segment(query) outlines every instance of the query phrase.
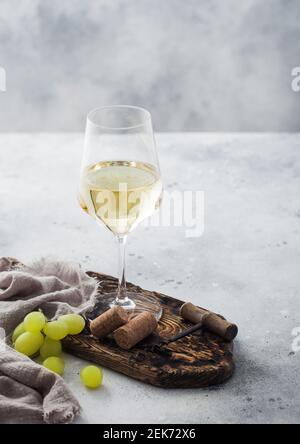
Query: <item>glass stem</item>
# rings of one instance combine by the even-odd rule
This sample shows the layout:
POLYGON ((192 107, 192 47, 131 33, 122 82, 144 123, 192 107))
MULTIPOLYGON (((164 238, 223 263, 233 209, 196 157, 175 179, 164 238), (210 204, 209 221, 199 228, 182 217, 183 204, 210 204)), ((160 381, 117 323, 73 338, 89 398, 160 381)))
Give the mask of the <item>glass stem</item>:
POLYGON ((116 299, 116 303, 120 303, 121 304, 127 301, 128 299, 126 295, 126 288, 125 267, 125 248, 126 244, 127 236, 117 236, 118 245, 119 251, 119 265, 118 286, 117 295, 116 299))

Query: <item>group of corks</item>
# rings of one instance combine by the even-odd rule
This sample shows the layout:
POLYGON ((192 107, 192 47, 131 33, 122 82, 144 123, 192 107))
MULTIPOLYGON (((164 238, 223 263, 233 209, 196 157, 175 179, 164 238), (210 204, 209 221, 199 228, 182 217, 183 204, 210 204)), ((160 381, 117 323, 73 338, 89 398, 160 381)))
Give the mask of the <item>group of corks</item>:
POLYGON ((100 339, 105 337, 112 333, 117 344, 120 348, 128 350, 135 346, 140 341, 151 334, 157 328, 157 321, 154 315, 147 311, 143 312, 131 319, 130 319, 127 311, 119 305, 108 310, 95 319, 90 324, 90 330, 92 335, 100 339))
MULTIPOLYGON (((90 331, 92 335, 100 339, 105 337, 112 333, 118 346, 123 349, 128 350, 155 331, 157 327, 157 321, 155 317, 151 312, 145 311, 135 317, 130 319, 127 311, 120 306, 116 306, 108 310, 95 319, 90 324, 90 331)), ((218 315, 200 308, 187 301, 180 309, 180 315, 185 319, 195 324, 198 324, 207 330, 222 337, 226 341, 232 341, 236 336, 238 332, 237 326, 227 321, 218 315)))

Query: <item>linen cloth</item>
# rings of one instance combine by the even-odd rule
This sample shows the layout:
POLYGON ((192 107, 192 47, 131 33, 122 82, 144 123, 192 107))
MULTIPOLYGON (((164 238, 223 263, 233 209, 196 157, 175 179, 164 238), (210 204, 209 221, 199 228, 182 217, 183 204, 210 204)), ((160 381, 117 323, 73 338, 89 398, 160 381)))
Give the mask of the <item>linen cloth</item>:
POLYGON ((80 410, 80 405, 61 377, 48 370, 25 356, 18 353, 10 345, 10 336, 14 329, 24 318, 29 312, 41 309, 49 320, 70 312, 80 313, 92 305, 97 292, 97 282, 86 274, 80 267, 74 264, 44 259, 28 267, 20 264, 16 260, 9 258, 0 258, 0 265, 0 423, 71 423, 80 410))

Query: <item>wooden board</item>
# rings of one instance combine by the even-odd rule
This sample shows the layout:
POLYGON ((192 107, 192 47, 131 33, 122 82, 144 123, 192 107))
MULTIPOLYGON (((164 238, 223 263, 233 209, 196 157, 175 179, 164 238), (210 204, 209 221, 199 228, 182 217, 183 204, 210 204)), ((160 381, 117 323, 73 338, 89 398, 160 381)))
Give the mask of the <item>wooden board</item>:
MULTIPOLYGON (((166 388, 193 387, 205 387, 221 383, 230 378, 234 371, 233 350, 233 343, 226 343, 218 336, 205 332, 197 332, 169 345, 160 347, 159 351, 147 351, 137 346, 129 351, 124 351, 117 346, 112 338, 107 338, 103 340, 99 340, 92 338, 87 330, 82 334, 64 339, 64 348, 69 352, 77 356, 144 382, 157 386, 166 388)), ((162 337, 170 337, 190 326, 189 322, 184 321, 178 314, 179 309, 183 302, 177 299, 158 293, 150 292, 132 284, 127 285, 131 292, 143 292, 144 296, 151 295, 157 297, 163 308, 164 312, 163 316, 159 323, 158 332, 162 337)), ((99 281, 99 299, 103 293, 115 291, 117 284, 116 278, 105 275, 92 272, 88 273, 99 281)), ((95 307, 87 314, 91 320, 99 315, 99 310, 96 303, 95 307)))

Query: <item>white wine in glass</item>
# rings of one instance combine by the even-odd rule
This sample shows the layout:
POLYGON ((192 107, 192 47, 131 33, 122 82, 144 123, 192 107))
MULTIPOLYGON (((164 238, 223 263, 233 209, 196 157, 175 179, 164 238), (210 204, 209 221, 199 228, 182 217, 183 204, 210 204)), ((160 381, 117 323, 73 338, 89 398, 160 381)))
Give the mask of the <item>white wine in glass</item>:
POLYGON ((89 215, 95 219, 100 219, 115 235, 120 236, 125 235, 131 231, 143 220, 152 214, 159 203, 162 191, 162 185, 161 180, 156 171, 152 165, 133 161, 109 161, 107 162, 101 162, 86 168, 82 176, 80 193, 82 201, 82 207, 89 215))
POLYGON ((131 294, 126 290, 125 269, 125 245, 127 236, 138 224, 151 215, 160 204, 163 190, 153 133, 150 113, 142 108, 127 106, 111 106, 96 109, 88 114, 85 140, 85 146, 80 179, 79 200, 81 207, 96 221, 104 224, 118 239, 119 247, 119 282, 116 294, 107 294, 101 295, 101 306, 103 310, 110 306, 119 305, 133 313, 148 310, 154 313, 157 318, 161 316, 162 310, 158 302, 149 296, 146 300, 142 294, 137 293, 131 294))

